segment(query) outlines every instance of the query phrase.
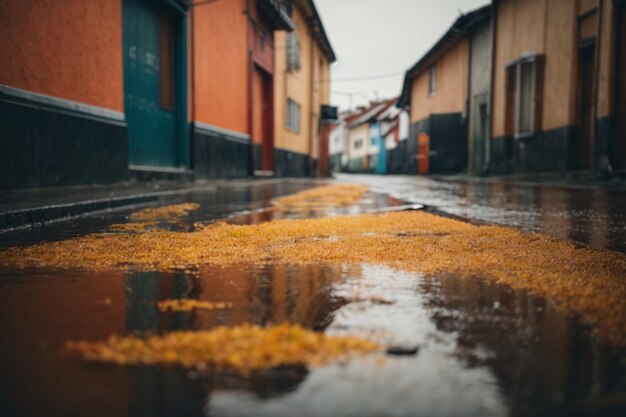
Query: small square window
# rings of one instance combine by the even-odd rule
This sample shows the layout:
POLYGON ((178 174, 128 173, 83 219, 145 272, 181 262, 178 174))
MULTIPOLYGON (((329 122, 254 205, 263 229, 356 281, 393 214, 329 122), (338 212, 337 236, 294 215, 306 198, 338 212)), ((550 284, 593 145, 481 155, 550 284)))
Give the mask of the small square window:
POLYGON ((429 78, 428 91, 430 96, 434 95, 436 92, 436 66, 434 65, 430 67, 429 74, 429 78))
POLYGON ((301 108, 299 104, 292 100, 293 99, 288 98, 287 109, 287 128, 292 131, 296 133, 300 131, 300 118, 301 108))

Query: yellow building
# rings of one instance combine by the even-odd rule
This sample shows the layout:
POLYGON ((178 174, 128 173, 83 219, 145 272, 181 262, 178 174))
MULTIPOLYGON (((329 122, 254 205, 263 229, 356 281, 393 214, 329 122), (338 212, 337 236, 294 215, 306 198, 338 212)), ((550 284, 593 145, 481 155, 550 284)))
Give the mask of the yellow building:
POLYGON ((313 0, 283 0, 282 4, 289 15, 295 27, 294 32, 278 31, 274 33, 274 44, 276 49, 274 71, 274 175, 279 176, 307 176, 315 173, 320 153, 320 138, 319 131, 321 106, 330 103, 330 64, 335 61, 335 55, 326 34, 313 0))
POLYGON ((626 123, 624 117, 626 106, 626 52, 626 0, 500 0, 493 2, 495 18, 492 141, 493 172, 556 171, 579 169, 621 170, 626 168, 626 123))

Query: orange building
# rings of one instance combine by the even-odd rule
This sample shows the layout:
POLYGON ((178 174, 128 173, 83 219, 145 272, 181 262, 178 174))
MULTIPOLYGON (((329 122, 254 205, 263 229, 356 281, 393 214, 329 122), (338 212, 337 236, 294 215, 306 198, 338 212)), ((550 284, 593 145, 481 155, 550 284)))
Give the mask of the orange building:
POLYGON ((102 0, 98 2, 41 0, 6 0, 0 4, 0 189, 61 185, 117 182, 131 178, 225 178, 250 176, 255 168, 274 171, 274 114, 275 60, 274 30, 291 31, 294 27, 284 3, 272 0, 102 0))
POLYGON ((194 168, 195 178, 214 178, 245 177, 253 174, 253 170, 273 171, 273 126, 274 110, 273 87, 275 81, 274 70, 274 58, 276 51, 273 38, 275 30, 292 31, 293 24, 282 6, 271 0, 218 0, 207 2, 197 2, 191 13, 192 36, 190 41, 192 53, 191 58, 191 110, 194 168))

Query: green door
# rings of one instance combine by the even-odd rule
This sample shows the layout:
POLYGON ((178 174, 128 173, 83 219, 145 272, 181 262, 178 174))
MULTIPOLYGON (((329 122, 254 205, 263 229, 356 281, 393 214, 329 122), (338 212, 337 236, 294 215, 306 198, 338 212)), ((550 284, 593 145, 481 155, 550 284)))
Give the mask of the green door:
POLYGON ((485 169, 486 155, 486 144, 488 133, 487 94, 483 95, 477 96, 474 99, 473 118, 474 116, 473 143, 471 160, 472 168, 472 173, 477 174, 483 173, 485 169))
POLYGON ((180 85, 176 78, 177 58, 180 54, 177 50, 177 32, 180 28, 176 13, 164 2, 145 0, 123 0, 124 70, 125 111, 128 127, 129 151, 130 166, 177 168, 183 166, 185 161, 181 154, 181 147, 179 142, 183 140, 181 127, 182 119, 180 85))

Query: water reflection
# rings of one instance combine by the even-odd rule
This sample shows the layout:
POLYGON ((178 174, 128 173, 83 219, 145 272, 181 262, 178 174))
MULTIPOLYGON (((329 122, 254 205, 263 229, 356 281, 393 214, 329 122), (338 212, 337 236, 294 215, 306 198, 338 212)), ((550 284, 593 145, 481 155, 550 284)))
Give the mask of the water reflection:
POLYGON ((228 267, 205 266, 191 273, 137 272, 106 271, 98 273, 74 271, 2 271, 0 278, 0 346, 2 415, 130 415, 134 416, 175 415, 190 415, 201 413, 205 395, 213 389, 252 389, 269 396, 290 390, 306 376, 307 370, 301 367, 264 372, 249 380, 236 375, 206 376, 200 381, 193 381, 185 370, 177 369, 131 367, 126 368, 85 363, 63 355, 62 348, 67 340, 103 340, 112 335, 158 333, 176 330, 204 330, 220 325, 236 325, 244 322, 265 325, 288 321, 321 330, 326 326, 333 311, 344 302, 331 294, 331 286, 338 277, 338 266, 263 266, 245 265, 228 267), (200 300, 233 302, 234 308, 226 310, 163 312, 157 308, 158 301, 173 298, 195 298, 200 300))
POLYGON ((550 301, 486 281, 445 276, 429 277, 366 265, 237 265, 228 267, 206 266, 190 272, 157 272, 3 271, 0 277, 0 319, 1 407, 2 415, 126 415, 130 416, 221 415, 292 415, 296 408, 299 415, 483 415, 618 415, 626 409, 626 354, 594 340, 587 326, 561 313, 550 301), (112 334, 157 333, 183 329, 201 330, 247 322, 265 326, 287 321, 334 334, 358 334, 414 353, 400 356, 380 354, 319 368, 289 367, 267 370, 246 378, 231 373, 201 374, 177 368, 104 366, 82 362, 59 353, 64 343, 71 339, 102 340, 112 334), (204 301, 234 303, 231 309, 161 312, 156 305, 160 300, 188 297, 204 301))
POLYGON ((252 210, 247 210, 241 213, 236 213, 229 216, 226 221, 232 224, 257 224, 274 220, 285 219, 303 219, 347 215, 355 215, 367 213, 375 213, 391 208, 403 206, 406 202, 381 193, 367 193, 365 197, 356 205, 343 207, 330 207, 318 208, 307 210, 275 210, 270 207, 259 208, 252 210))
POLYGON ((454 354, 471 366, 488 366, 497 377, 502 390, 515 415, 617 415, 626 410, 626 352, 602 343, 592 337, 590 329, 574 319, 564 316, 553 303, 521 291, 476 279, 459 279, 448 275, 422 281, 421 285, 434 321, 439 330, 455 335, 458 343, 454 354), (482 351, 488 355, 476 354, 482 351))
POLYGON ((366 184, 375 192, 386 193, 398 199, 427 205, 436 211, 458 216, 475 221, 518 227, 528 231, 539 232, 587 246, 599 249, 608 249, 626 253, 626 192, 604 189, 579 189, 538 185, 513 184, 505 182, 442 182, 423 177, 394 176, 390 177, 349 175, 340 177, 341 181, 366 184))
POLYGON ((130 214, 142 208, 191 202, 200 204, 199 209, 192 212, 187 216, 172 222, 164 222, 159 226, 164 229, 183 231, 193 229, 194 222, 207 221, 224 218, 235 212, 240 212, 246 210, 254 210, 269 207, 271 199, 285 195, 291 194, 321 185, 326 182, 312 180, 286 180, 279 182, 248 182, 224 184, 201 191, 196 191, 161 199, 157 202, 113 211, 102 211, 68 220, 44 224, 29 228, 25 230, 0 231, 0 247, 28 245, 44 241, 62 240, 90 233, 96 233, 106 231, 110 224, 128 223, 130 214))

